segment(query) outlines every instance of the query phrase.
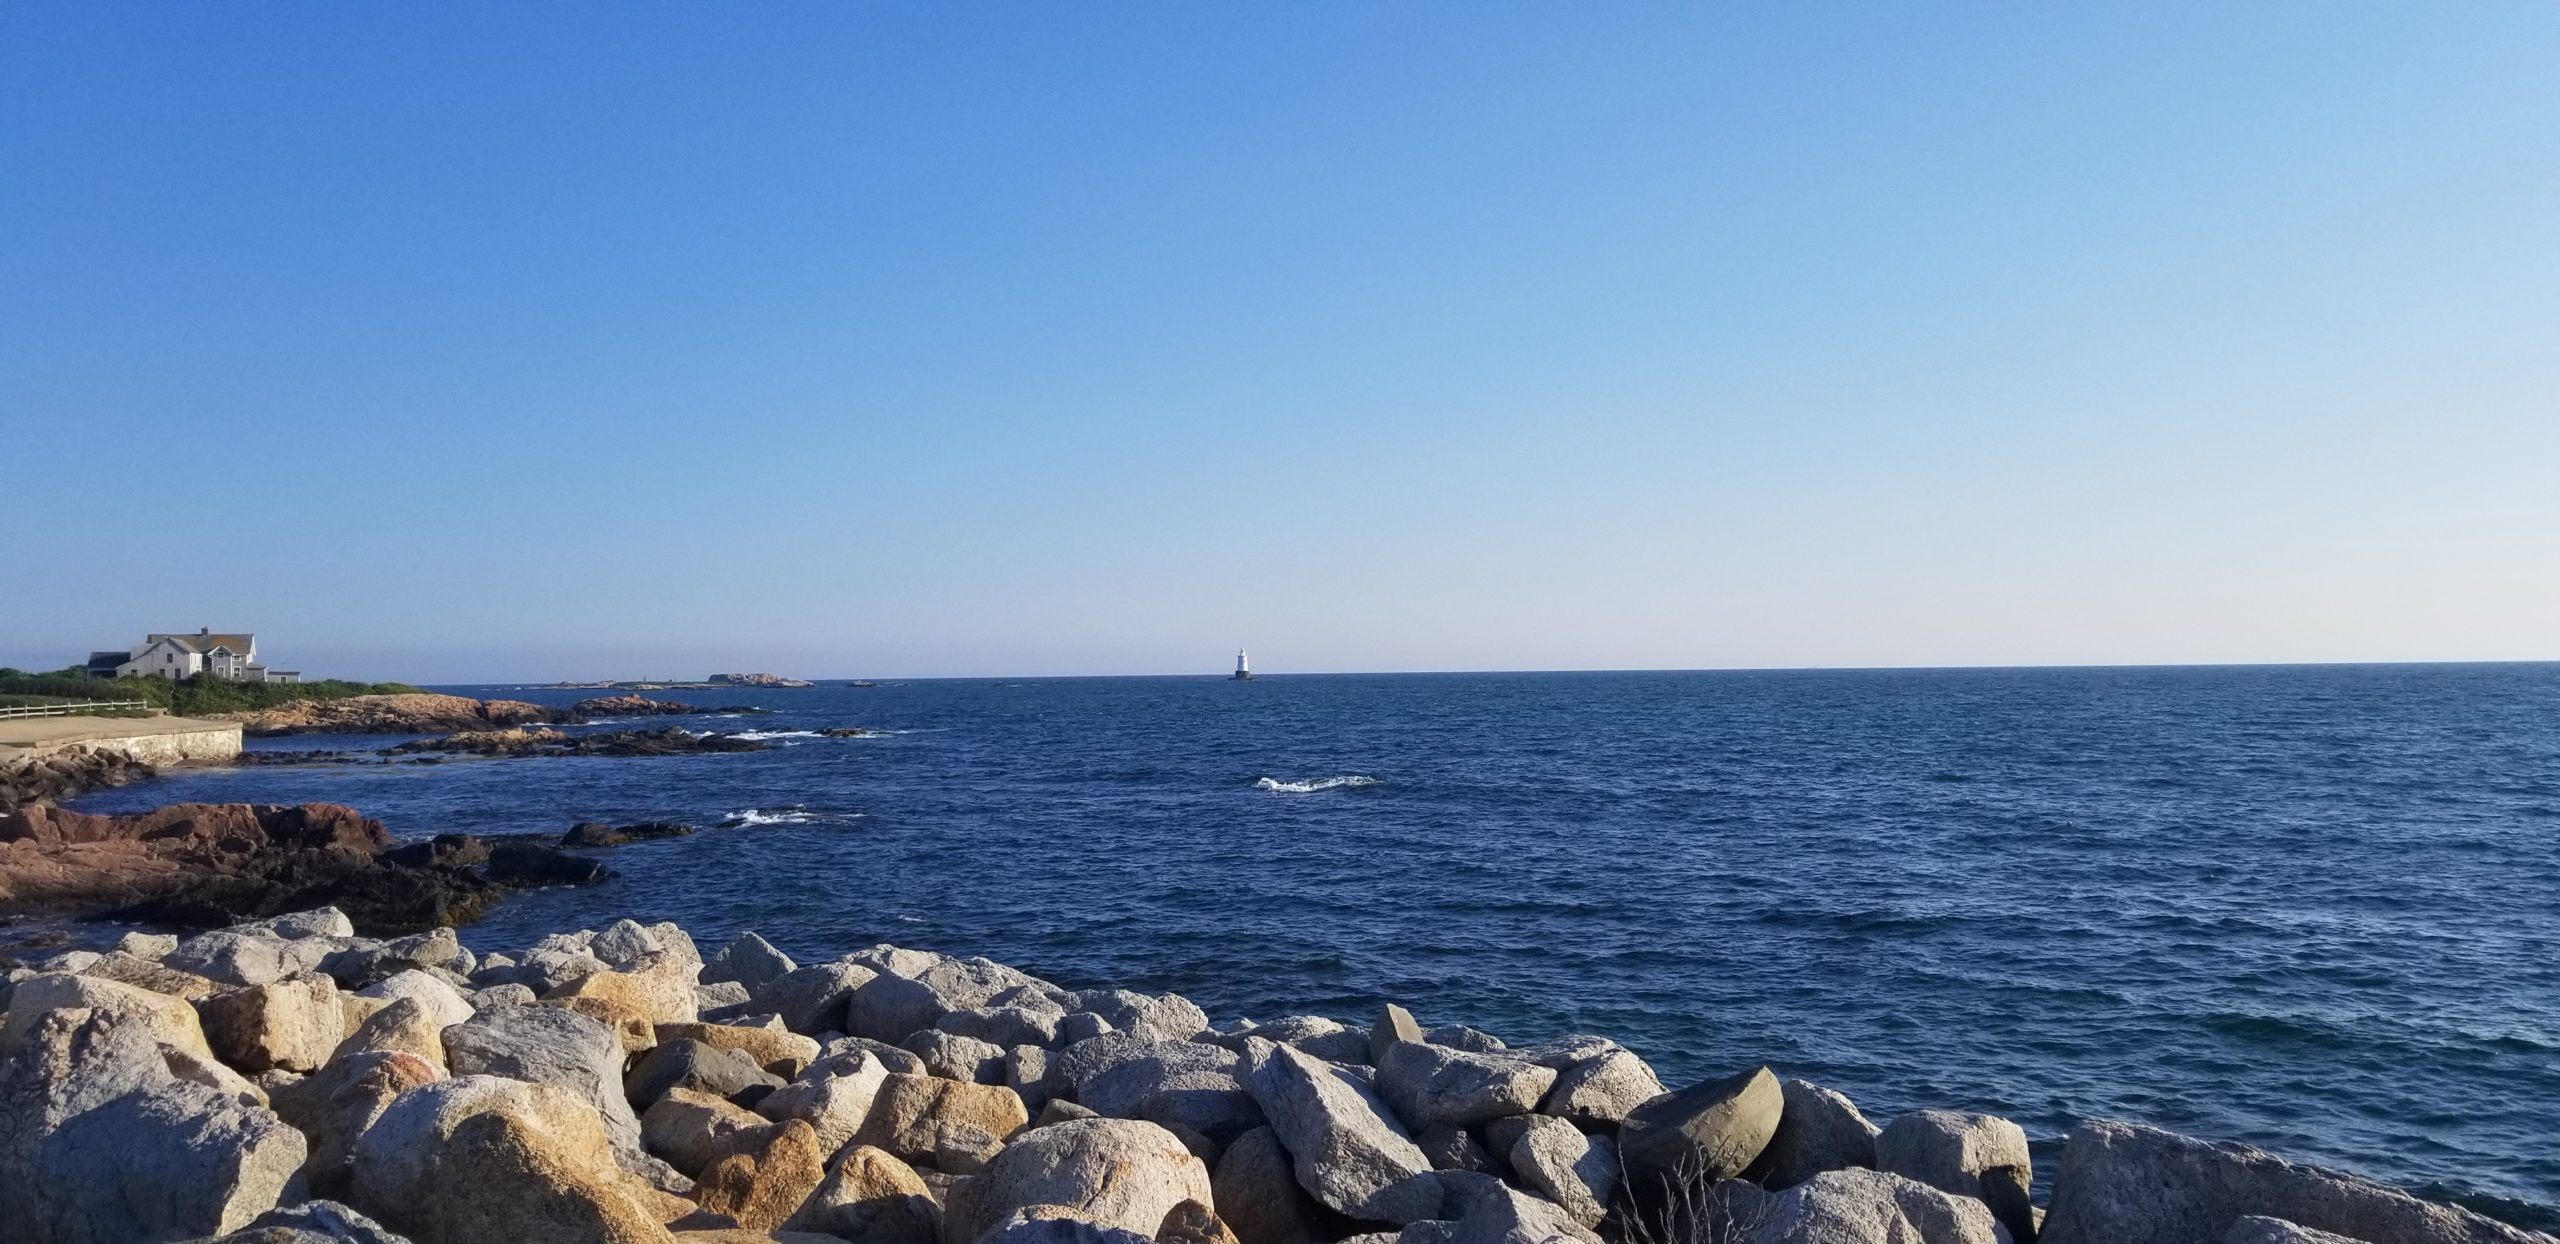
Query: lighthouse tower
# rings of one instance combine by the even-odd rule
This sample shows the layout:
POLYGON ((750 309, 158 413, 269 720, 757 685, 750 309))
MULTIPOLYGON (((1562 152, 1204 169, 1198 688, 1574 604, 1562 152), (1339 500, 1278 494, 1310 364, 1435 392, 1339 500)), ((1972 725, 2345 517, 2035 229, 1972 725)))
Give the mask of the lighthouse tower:
POLYGON ((1237 655, 1235 672, 1232 676, 1232 680, 1243 681, 1252 679, 1246 652, 1240 648, 1237 655))

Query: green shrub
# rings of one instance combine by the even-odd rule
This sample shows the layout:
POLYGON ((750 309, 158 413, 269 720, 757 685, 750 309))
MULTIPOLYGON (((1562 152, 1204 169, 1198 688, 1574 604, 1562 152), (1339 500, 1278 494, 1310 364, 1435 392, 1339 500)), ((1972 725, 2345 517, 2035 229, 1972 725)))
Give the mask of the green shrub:
POLYGON ((157 678, 90 678, 77 666, 44 675, 0 670, 0 695, 53 697, 85 701, 140 699, 180 716, 210 713, 255 711, 297 701, 338 699, 361 695, 413 693, 421 689, 404 683, 364 683, 339 680, 317 680, 299 683, 239 683, 198 675, 179 682, 157 678))

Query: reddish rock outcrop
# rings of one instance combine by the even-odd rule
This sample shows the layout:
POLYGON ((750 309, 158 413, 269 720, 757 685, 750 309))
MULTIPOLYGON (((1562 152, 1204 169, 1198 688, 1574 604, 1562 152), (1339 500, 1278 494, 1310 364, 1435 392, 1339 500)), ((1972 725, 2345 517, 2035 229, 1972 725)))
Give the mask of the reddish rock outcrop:
POLYGON ((252 712, 213 714, 216 718, 241 721, 246 734, 257 736, 321 733, 399 733, 432 734, 534 724, 573 719, 567 712, 521 701, 475 699, 427 692, 296 701, 252 712))
POLYGON ((404 933, 467 922, 484 913, 510 885, 576 883, 600 878, 602 868, 534 842, 501 841, 494 847, 458 838, 393 850, 394 840, 380 823, 340 805, 181 804, 130 815, 83 814, 38 804, 0 817, 0 914, 113 915, 188 925, 214 925, 322 906, 339 906, 368 934, 404 933))

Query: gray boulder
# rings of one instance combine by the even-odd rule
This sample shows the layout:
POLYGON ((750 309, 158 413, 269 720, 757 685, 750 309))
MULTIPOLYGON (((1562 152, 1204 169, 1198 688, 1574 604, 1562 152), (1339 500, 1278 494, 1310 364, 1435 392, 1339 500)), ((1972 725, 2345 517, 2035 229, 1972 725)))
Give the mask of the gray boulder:
POLYGON ((851 1034, 895 1043, 920 1030, 932 1028, 945 1013, 982 1007, 997 995, 1015 987, 1041 984, 1023 973, 982 958, 939 960, 912 977, 883 974, 868 980, 849 997, 844 1028, 851 1034))
POLYGON ((2221 1239, 2221 1244, 2363 1244, 2344 1236, 2304 1227, 2279 1219, 2254 1215, 2240 1217, 2221 1239))
POLYGON ((1101 1016, 1114 1030, 1128 1032, 1149 1040, 1188 1040, 1208 1030, 1207 1016, 1194 1004, 1177 994, 1149 995, 1123 990, 1094 990, 1072 995, 1068 1009, 1101 1016))
POLYGON ((230 985, 261 985, 316 971, 337 947, 325 937, 284 938, 236 928, 207 932, 185 939, 163 961, 166 966, 230 985))
POLYGON ((1511 1170, 1529 1187, 1560 1206, 1584 1227, 1596 1228, 1605 1217, 1621 1183, 1621 1167, 1614 1143, 1605 1136, 1589 1136, 1564 1120, 1544 1115, 1527 1117, 1521 1134, 1505 1152, 1511 1170))
POLYGON ((938 1029, 926 1029, 912 1034, 901 1044, 922 1061, 928 1073, 943 1078, 983 1084, 1001 1084, 1005 1082, 1005 1049, 989 1042, 938 1029))
POLYGON ((623 1078, 623 1094, 633 1110, 644 1111, 673 1088, 686 1088, 724 1098, 733 1098, 756 1085, 779 1089, 786 1081, 765 1071, 747 1054, 737 1050, 718 1048, 690 1038, 662 1042, 640 1058, 623 1078))
POLYGON ((1508 1186, 1492 1176, 1467 1172, 1444 1172, 1424 1182, 1436 1188, 1440 1204, 1429 1219, 1412 1222, 1396 1238, 1399 1244, 1558 1244, 1561 1240, 1597 1244, 1601 1238, 1557 1205, 1508 1186))
POLYGON ((1830 1170, 1877 1167, 1877 1129, 1846 1096, 1803 1080, 1789 1079, 1781 1081, 1783 1108, 1778 1126, 1751 1173, 1754 1180, 1772 1191, 1782 1191, 1830 1170))
POLYGON ((1059 1043, 1059 1024, 1069 1014, 1057 1005, 1044 1000, 1040 1002, 956 1010, 940 1017, 934 1026, 940 1031, 983 1041, 1000 1047, 1031 1046, 1049 1047, 1059 1043))
POLYGON ((1745 1244, 2008 1244, 2009 1238, 1981 1202, 1953 1195, 1903 1177, 1872 1170, 1853 1169, 1823 1173, 1785 1192, 1742 1202, 1752 1207, 1736 1216, 1734 1236, 1745 1244))
POLYGON ((1775 1078, 1765 1066, 1720 1080, 1704 1082, 1655 1099, 1628 1113, 1618 1136, 1626 1182, 1640 1206, 1655 1208, 1684 1188, 1708 1187, 1741 1174, 1755 1162, 1774 1133, 1783 1109, 1783 1094, 1775 1078))
POLYGON ((1931 1110, 1911 1112, 1896 1118, 1876 1139, 1876 1167, 1950 1193, 1982 1201, 2016 1240, 2028 1240, 2035 1236, 2034 1211, 2031 1200, 2032 1164, 2025 1133, 2015 1122, 1995 1116, 1931 1110))
POLYGON ((1666 1092, 1650 1066, 1632 1052, 1606 1038, 1575 1036, 1514 1050, 1513 1055, 1557 1070, 1556 1080, 1538 1107, 1540 1112, 1583 1124, 1616 1126, 1638 1106, 1666 1092))
POLYGON ((313 1200, 263 1213, 236 1232, 188 1244, 411 1244, 407 1238, 392 1232, 350 1207, 330 1200, 313 1200))
POLYGON ((1369 1034, 1369 1061, 1374 1064, 1382 1060, 1387 1050, 1399 1042, 1420 1042, 1424 1040, 1423 1032, 1409 1011, 1399 1005, 1390 1002, 1382 1004, 1369 1034))
POLYGON ((1220 1047, 1183 1040, 1147 1041, 1133 1033, 1116 1033, 1078 1047, 1052 1061, 1059 1073, 1073 1078, 1073 1099, 1105 1116, 1130 1117, 1148 1096, 1181 1088, 1242 1093, 1243 1057, 1220 1047))
POLYGON ((2426 1202, 2399 1191, 2335 1171, 2292 1163, 2247 1146, 2210 1142, 2124 1122, 2092 1121, 2075 1128, 2067 1139, 2041 1239, 2046 1244, 2185 1244, 2222 1239, 2242 1217, 2263 1216, 2373 1244, 2549 1244, 2549 1239, 2452 1206, 2426 1202))
POLYGON ((752 987, 749 1005, 757 1012, 779 1015, 789 1031, 812 1036, 844 1028, 847 1001, 856 991, 878 978, 872 969, 855 963, 835 962, 797 968, 752 987))
POLYGON ((1469 1129, 1448 1124, 1435 1124, 1415 1131, 1415 1140, 1437 1171, 1460 1170, 1500 1175, 1505 1169, 1469 1129))
POLYGON ((1397 1041, 1378 1056, 1376 1080, 1377 1093, 1391 1104, 1408 1127, 1420 1128, 1438 1124, 1465 1126, 1533 1112, 1558 1077, 1554 1069, 1503 1055, 1477 1054, 1429 1043, 1397 1041))
POLYGON ((797 966, 791 958, 754 932, 742 932, 704 965, 701 980, 706 983, 731 982, 751 989, 796 970, 797 966))
POLYGON ((1408 1224, 1437 1214, 1440 1195, 1428 1180, 1414 1179, 1432 1172, 1428 1158, 1369 1087, 1343 1069, 1288 1048, 1257 1039, 1249 1042, 1245 1083, 1282 1146, 1292 1155, 1298 1182, 1321 1203, 1339 1212, 1374 1221, 1408 1224))
POLYGON ((1268 1126, 1249 1131, 1228 1144, 1215 1167, 1213 1179, 1214 1204, 1241 1244, 1311 1244, 1319 1238, 1319 1206, 1295 1180, 1290 1156, 1268 1126))
POLYGON ((1158 1244, 1153 1237, 1143 1232, 1098 1224, 1085 1217, 1074 1207, 1045 1205, 1018 1211, 979 1237, 978 1244, 1158 1244))
POLYGON ((1508 1048, 1505 1042, 1492 1034, 1464 1025, 1444 1025, 1427 1030, 1423 1035, 1428 1043, 1475 1053, 1497 1053, 1508 1048))
POLYGON ((945 1207, 946 1239, 975 1240, 1023 1210, 1041 1206, 1072 1206, 1080 1217, 1096 1226, 1137 1233, 1149 1239, 1173 1208, 1186 1200, 1212 1202, 1209 1169, 1165 1129, 1140 1121, 1096 1118, 1063 1122, 1021 1133, 998 1153, 978 1176, 955 1187, 945 1207))
POLYGON ((292 1190, 308 1149, 305 1137, 274 1114, 202 1085, 170 1078, 69 1118, 41 1141, 34 1166, 41 1217, 32 1232, 7 1237, 33 1244, 48 1241, 108 1243, 233 1232, 274 1207, 292 1190))
POLYGON ((446 1063, 454 1077, 491 1076, 529 1083, 558 1085, 595 1106, 618 1156, 631 1160, 642 1154, 639 1120, 623 1090, 624 1049, 615 1031, 596 1019, 558 1007, 504 1008, 443 1029, 441 1036, 446 1063))

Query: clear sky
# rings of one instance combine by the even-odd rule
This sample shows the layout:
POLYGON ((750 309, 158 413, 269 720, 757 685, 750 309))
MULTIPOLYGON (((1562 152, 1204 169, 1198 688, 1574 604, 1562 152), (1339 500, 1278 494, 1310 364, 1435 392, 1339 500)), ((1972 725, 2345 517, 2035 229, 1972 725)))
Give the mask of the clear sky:
POLYGON ((2560 647, 2560 7, 2547 3, 1727 4, 79 4, 0 2, 0 664, 52 668, 158 629, 254 629, 268 657, 312 674, 455 681, 773 670, 819 676, 1217 671, 1245 643, 1268 670, 2556 658, 2560 647))

